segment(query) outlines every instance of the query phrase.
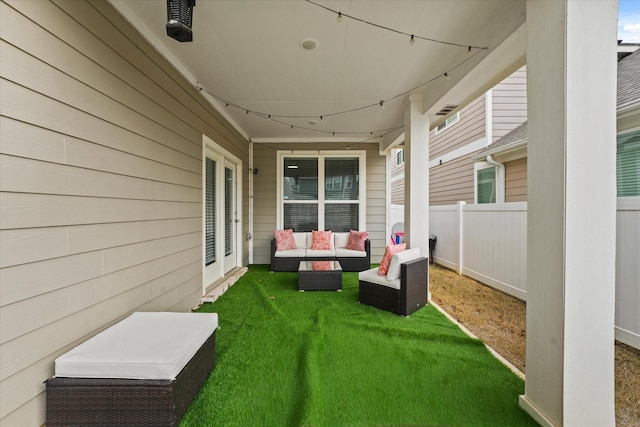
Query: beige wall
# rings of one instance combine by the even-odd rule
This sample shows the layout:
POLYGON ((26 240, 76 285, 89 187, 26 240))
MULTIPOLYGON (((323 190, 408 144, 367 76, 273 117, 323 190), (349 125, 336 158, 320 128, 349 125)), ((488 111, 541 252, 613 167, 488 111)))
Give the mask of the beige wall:
POLYGON ((440 205, 448 205, 455 204, 459 201, 464 201, 469 204, 474 203, 474 163, 472 159, 473 153, 430 168, 430 192, 429 194, 431 206, 440 205))
MULTIPOLYGON (((265 144, 253 143, 254 167, 259 169, 254 181, 254 257, 253 262, 257 264, 270 264, 270 242, 273 237, 273 231, 276 227, 276 195, 277 181, 276 172, 277 150, 291 150, 302 151, 311 148, 311 144, 265 144)), ((369 236, 372 242, 371 261, 381 259, 386 245, 386 203, 385 156, 379 155, 379 145, 375 144, 351 144, 351 148, 355 150, 366 150, 366 223, 363 229, 369 232, 369 236)), ((346 148, 345 143, 327 143, 317 144, 313 143, 312 151, 323 150, 341 150, 346 148)))
POLYGON ((0 3, 1 58, 0 105, 0 268, 0 425, 13 426, 41 425, 44 421, 45 398, 43 381, 52 375, 54 358, 132 311, 188 310, 200 300, 202 282, 202 132, 246 163, 248 159, 248 146, 196 91, 105 2, 61 1, 12 1, 0 3))
POLYGON ((527 98, 526 75, 526 66, 523 66, 494 87, 491 92, 492 102, 492 142, 496 141, 527 120, 527 98))
POLYGON ((486 105, 485 96, 482 95, 460 110, 460 121, 441 131, 436 134, 435 129, 430 132, 430 158, 435 158, 482 138, 486 135, 486 105))
POLYGON ((505 167, 505 202, 522 202, 527 201, 527 157, 522 158, 504 163, 505 167))

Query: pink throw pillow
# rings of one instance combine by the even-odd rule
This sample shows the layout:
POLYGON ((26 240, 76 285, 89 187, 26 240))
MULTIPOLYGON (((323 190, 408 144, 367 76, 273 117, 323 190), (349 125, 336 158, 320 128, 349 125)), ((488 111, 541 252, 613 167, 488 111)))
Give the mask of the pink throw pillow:
POLYGON ((292 229, 288 229, 284 230, 274 230, 274 235, 276 242, 276 251, 281 251, 288 250, 297 249, 294 238, 292 229))
POLYGON ((360 231, 350 230, 350 235, 346 247, 346 249, 361 251, 365 251, 365 242, 368 238, 368 232, 364 231, 360 231))
POLYGON ((331 250, 331 243, 332 231, 318 231, 312 230, 312 250, 331 250))
POLYGON ((406 244, 404 243, 402 244, 390 246, 387 246, 384 254, 379 266, 378 271, 378 275, 386 276, 388 271, 392 256, 397 253, 406 250, 406 244))
POLYGON ((312 261, 312 269, 317 271, 318 270, 331 270, 331 261, 312 261))

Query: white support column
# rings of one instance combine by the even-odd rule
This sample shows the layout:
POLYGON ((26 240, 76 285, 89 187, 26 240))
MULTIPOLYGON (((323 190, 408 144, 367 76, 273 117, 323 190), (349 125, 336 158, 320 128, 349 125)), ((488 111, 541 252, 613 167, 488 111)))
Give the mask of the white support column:
POLYGON ((615 159, 616 55, 617 2, 559 0, 551 2, 527 1, 528 166, 527 331, 527 366, 525 395, 521 396, 520 405, 544 425, 571 426, 614 426, 614 328, 616 205, 615 159))
POLYGON ((429 252, 429 131, 429 115, 424 114, 423 99, 421 94, 410 94, 410 101, 405 113, 405 188, 404 198, 405 202, 404 223, 405 240, 408 247, 413 248, 419 247, 422 256, 428 256, 429 252))

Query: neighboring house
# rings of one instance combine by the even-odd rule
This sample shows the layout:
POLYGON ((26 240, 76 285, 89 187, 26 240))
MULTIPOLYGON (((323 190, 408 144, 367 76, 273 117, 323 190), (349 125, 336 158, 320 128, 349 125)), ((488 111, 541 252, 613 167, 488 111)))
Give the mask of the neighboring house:
MULTIPOLYGON (((447 205, 462 201, 469 203, 481 202, 485 200, 521 201, 526 194, 526 161, 514 159, 506 164, 506 174, 509 189, 505 194, 495 194, 486 183, 491 179, 491 165, 487 163, 476 165, 475 160, 478 153, 507 134, 527 119, 526 67, 521 67, 483 95, 450 116, 430 132, 430 205, 447 205)), ((391 205, 404 205, 404 155, 402 147, 391 150, 391 205)))
MULTIPOLYGON (((430 133, 430 206, 455 204, 460 201, 467 203, 494 203, 527 201, 527 122, 526 67, 522 67, 475 101, 450 116, 430 133)), ((618 166, 618 197, 640 195, 638 156, 639 123, 637 119, 640 99, 638 76, 640 76, 640 53, 637 44, 619 44, 618 55, 618 166)), ((401 207, 404 203, 404 155, 402 147, 391 150, 391 204, 401 207)))
MULTIPOLYGON (((618 67, 617 106, 617 197, 640 197, 640 48, 631 53, 626 50, 619 56, 618 67)), ((478 199, 477 203, 496 203, 495 199, 492 195, 504 191, 507 195, 504 201, 527 201, 526 175, 527 171, 527 125, 526 121, 491 145, 481 150, 473 157, 476 162, 474 166, 476 181, 485 196, 478 199), (491 156, 498 165, 492 165, 486 162, 487 156, 491 156), (518 200, 514 200, 516 193, 518 200)))

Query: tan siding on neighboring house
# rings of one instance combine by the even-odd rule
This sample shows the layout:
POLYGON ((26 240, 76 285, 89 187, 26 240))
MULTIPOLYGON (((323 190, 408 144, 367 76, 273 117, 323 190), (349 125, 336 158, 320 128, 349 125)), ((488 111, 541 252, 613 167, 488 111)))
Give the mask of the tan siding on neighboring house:
MULTIPOLYGON (((276 227, 276 190, 277 186, 276 165, 278 150, 290 150, 303 151, 309 148, 309 144, 266 144, 254 143, 254 165, 259 171, 254 182, 254 263, 263 264, 270 264, 270 242, 273 237, 273 231, 276 227)), ((362 228, 368 231, 372 244, 372 260, 381 258, 385 249, 386 239, 386 175, 385 156, 379 155, 378 144, 359 144, 358 149, 366 150, 366 225, 362 228)), ((322 150, 344 150, 345 145, 340 143, 313 144, 313 151, 322 150)))
POLYGON ((398 205, 404 205, 404 178, 398 178, 400 179, 392 180, 391 185, 391 204, 398 205))
POLYGON ((526 157, 515 160, 505 163, 505 202, 518 202, 527 201, 527 158, 526 157))
POLYGON ((430 189, 429 193, 430 205, 443 205, 454 204, 460 201, 464 201, 468 203, 474 203, 474 170, 472 157, 473 153, 442 164, 434 166, 430 170, 430 189))
MULTIPOLYGON (((44 380, 52 375, 55 357, 133 311, 186 311, 198 302, 202 292, 202 133, 247 163, 249 146, 194 88, 107 3, 61 0, 53 2, 1 1, 0 160, 0 370, 0 425, 42 425, 44 421, 44 380)), ((243 223, 248 230, 248 196, 243 196, 243 223)), ((243 187, 246 193, 248 177, 243 173, 243 187)))
POLYGON ((516 71, 492 89, 492 126, 493 130, 492 141, 493 143, 527 120, 527 99, 526 76, 526 66, 524 66, 516 71))
POLYGON ((436 135, 435 129, 431 131, 429 138, 430 142, 430 158, 434 158, 464 146, 485 136, 486 124, 485 107, 486 103, 484 94, 460 110, 460 121, 454 124, 440 132, 436 135))
POLYGON ((395 178, 404 174, 404 160, 398 165, 398 153, 405 150, 403 148, 401 149, 392 149, 390 157, 391 169, 391 178, 395 178))

